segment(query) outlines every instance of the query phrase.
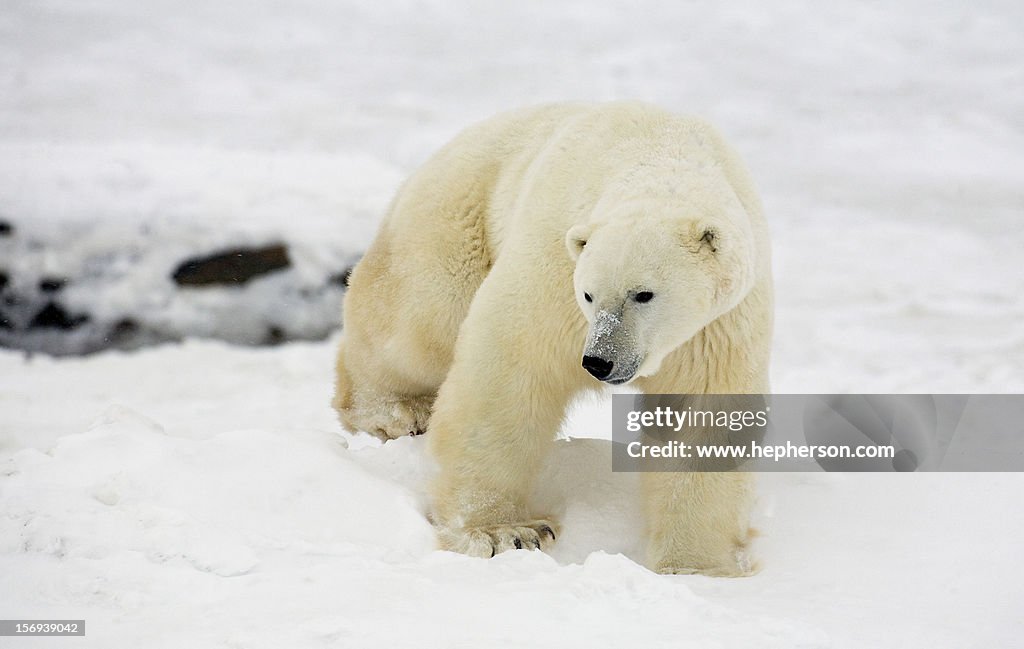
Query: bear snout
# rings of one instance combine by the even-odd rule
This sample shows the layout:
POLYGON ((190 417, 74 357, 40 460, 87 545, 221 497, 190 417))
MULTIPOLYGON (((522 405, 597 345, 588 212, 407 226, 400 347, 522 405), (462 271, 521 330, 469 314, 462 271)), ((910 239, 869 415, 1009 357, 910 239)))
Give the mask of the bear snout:
POLYGON ((614 362, 595 356, 585 355, 582 360, 582 366, 593 376, 599 380, 604 380, 610 376, 614 368, 614 362))

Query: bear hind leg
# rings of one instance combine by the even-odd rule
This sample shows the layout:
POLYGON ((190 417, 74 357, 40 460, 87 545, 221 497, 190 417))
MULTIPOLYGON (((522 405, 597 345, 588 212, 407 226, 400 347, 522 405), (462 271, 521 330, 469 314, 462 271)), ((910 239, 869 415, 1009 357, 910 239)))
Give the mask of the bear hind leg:
POLYGON ((390 383, 379 371, 375 377, 366 371, 358 373, 357 368, 346 365, 344 340, 338 352, 336 392, 332 403, 343 426, 350 431, 364 431, 384 441, 410 435, 419 435, 426 432, 436 394, 412 394, 381 386, 390 383))

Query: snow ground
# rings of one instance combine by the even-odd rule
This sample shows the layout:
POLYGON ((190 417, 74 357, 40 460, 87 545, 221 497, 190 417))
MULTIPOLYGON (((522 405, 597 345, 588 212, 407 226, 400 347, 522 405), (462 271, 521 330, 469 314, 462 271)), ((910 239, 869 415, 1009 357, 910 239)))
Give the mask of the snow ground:
MULTIPOLYGON (((562 646, 833 647, 1011 647, 1020 639, 1024 579, 1018 540, 1024 528, 1015 500, 1023 481, 1015 474, 929 474, 911 475, 763 474, 758 508, 760 575, 741 580, 659 576, 644 570, 636 475, 611 473, 608 440, 579 438, 560 442, 538 488, 537 507, 556 513, 565 528, 551 555, 516 551, 488 561, 437 552, 425 517, 424 484, 432 473, 423 437, 383 444, 338 432, 329 409, 331 345, 322 343, 258 350, 194 341, 131 353, 108 352, 86 359, 24 359, 10 352, 0 355, 4 427, 23 436, 0 449, 0 608, 7 617, 87 619, 87 646, 206 647, 534 646, 540 642, 562 646)), ((567 432, 607 438, 610 419, 606 402, 580 404, 567 432)))
MULTIPOLYGON (((314 0, 204 3, 9 0, 0 11, 0 213, 27 234, 25 247, 0 240, 0 262, 28 285, 47 273, 123 269, 74 297, 99 308, 148 310, 201 331, 209 304, 171 304, 151 277, 164 276, 175 251, 283 236, 304 251, 298 270, 314 280, 361 250, 401 177, 464 124, 512 106, 556 99, 640 98, 712 118, 738 146, 761 187, 773 230, 778 301, 773 386, 777 392, 1024 392, 1024 227, 1024 12, 1018 2, 864 4, 851 2, 746 4, 396 1, 365 3, 314 0)), ((607 402, 580 405, 537 493, 538 505, 559 513, 565 530, 551 556, 517 551, 486 562, 433 551, 421 487, 432 471, 420 438, 379 445, 340 432, 329 409, 331 346, 328 342, 249 350, 192 340, 135 352, 58 360, 0 351, 0 617, 87 618, 86 647, 646 646, 747 647, 1013 647, 1024 637, 1019 475, 764 475, 759 506, 761 574, 742 580, 654 576, 635 563, 642 559, 634 476, 609 473, 607 402)), ((66 646, 67 639, 2 640, 0 646, 66 646)), ((240 298, 259 313, 272 287, 240 298)))

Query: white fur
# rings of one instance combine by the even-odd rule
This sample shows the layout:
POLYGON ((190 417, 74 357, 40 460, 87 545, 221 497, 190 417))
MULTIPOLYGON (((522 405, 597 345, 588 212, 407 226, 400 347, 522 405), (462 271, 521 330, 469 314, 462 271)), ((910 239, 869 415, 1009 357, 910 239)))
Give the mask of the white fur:
MULTIPOLYGON (((428 429, 441 472, 434 490, 434 514, 442 547, 484 556, 510 548, 544 546, 558 533, 555 524, 526 510, 527 495, 572 397, 579 391, 602 386, 580 366, 585 349, 607 353, 638 388, 651 393, 767 393, 772 304, 768 234, 759 201, 738 158, 709 125, 638 103, 552 105, 504 114, 466 130, 415 173, 399 193, 374 243, 352 273, 344 308, 344 338, 339 349, 336 406, 344 426, 391 438, 428 429), (641 305, 634 298, 638 291, 652 291, 653 299, 641 305)), ((746 555, 749 478, 741 473, 645 474, 646 506, 650 529, 649 563, 658 571, 740 575, 753 569, 746 555)))

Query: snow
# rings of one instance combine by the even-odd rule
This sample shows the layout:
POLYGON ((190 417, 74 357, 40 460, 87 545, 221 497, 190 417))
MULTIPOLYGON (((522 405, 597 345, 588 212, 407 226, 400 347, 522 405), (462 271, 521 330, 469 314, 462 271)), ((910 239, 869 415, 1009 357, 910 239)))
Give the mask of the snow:
MULTIPOLYGON (((194 336, 256 337, 244 327, 276 318, 312 339, 336 321, 337 292, 299 306, 288 297, 342 269, 365 248, 400 179, 459 128, 502 109, 548 100, 638 98, 711 118, 742 151, 763 194, 774 238, 777 314, 772 380, 776 392, 1024 392, 1024 281, 1019 252, 1024 246, 1024 11, 1018 3, 864 5, 860 3, 693 4, 400 0, 366 3, 315 0, 206 3, 186 8, 169 1, 11 0, 0 14, 0 218, 16 224, 16 236, 0 238, 0 265, 26 293, 43 277, 64 274, 86 279, 65 289, 75 305, 117 318, 129 313, 194 336), (288 241, 296 264, 287 277, 256 279, 243 290, 216 295, 173 292, 167 275, 186 253, 276 240, 288 241)), ((859 647, 1011 647, 1023 638, 1024 565, 1020 558, 1020 474, 762 474, 756 517, 761 574, 740 580, 657 576, 644 569, 636 476, 610 472, 608 399, 578 403, 537 488, 536 508, 556 515, 564 529, 550 555, 517 551, 485 561, 435 551, 426 514, 425 487, 434 471, 422 437, 386 443, 341 432, 329 407, 334 339, 248 349, 196 338, 141 350, 62 359, 0 350, 0 617, 87 619, 86 647, 538 646, 859 647)), ((36 639, 34 646, 66 646, 68 639, 36 639)))
POLYGON ((13 353, 0 354, 5 429, 17 433, 0 451, 0 609, 9 617, 87 619, 87 646, 409 646, 536 645, 538 638, 565 646, 949 646, 1011 646, 1022 630, 1017 608, 1024 591, 1017 539, 1024 530, 1014 502, 1021 478, 1012 474, 930 474, 910 475, 762 474, 758 511, 760 575, 740 580, 658 576, 641 567, 643 552, 637 474, 611 473, 608 401, 578 405, 567 432, 601 436, 560 441, 540 480, 535 506, 559 518, 564 529, 550 556, 521 550, 486 561, 435 551, 423 494, 433 471, 423 436, 386 443, 338 432, 329 409, 331 344, 295 344, 263 351, 192 341, 128 354, 110 351, 88 359, 24 359, 13 353))

